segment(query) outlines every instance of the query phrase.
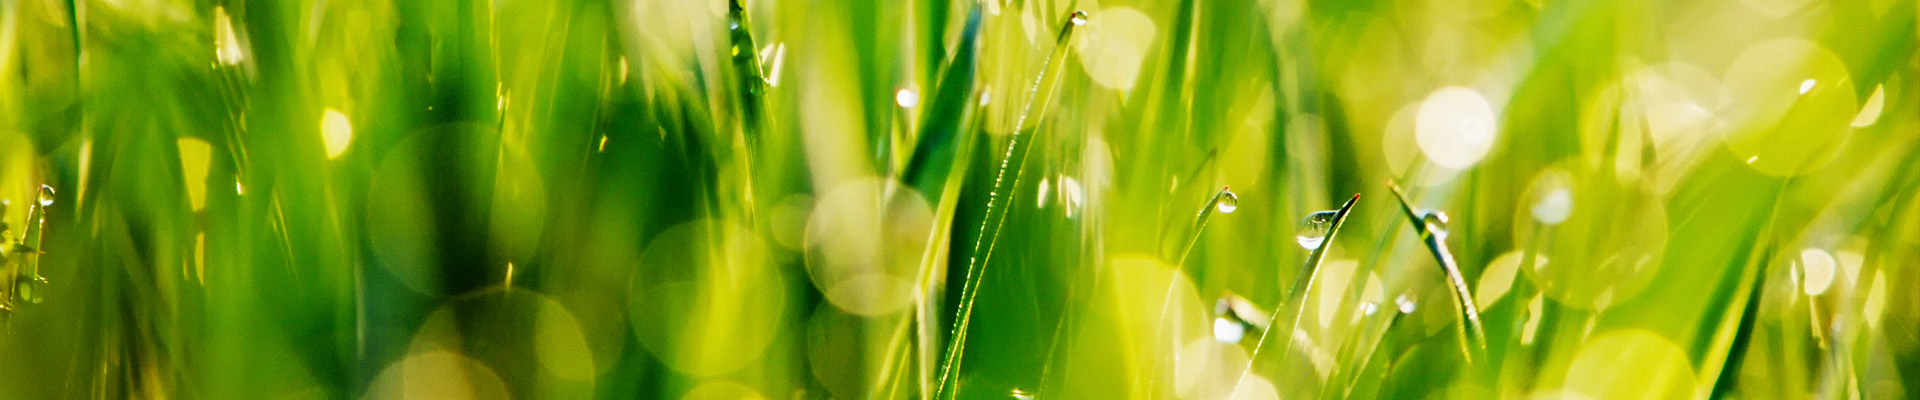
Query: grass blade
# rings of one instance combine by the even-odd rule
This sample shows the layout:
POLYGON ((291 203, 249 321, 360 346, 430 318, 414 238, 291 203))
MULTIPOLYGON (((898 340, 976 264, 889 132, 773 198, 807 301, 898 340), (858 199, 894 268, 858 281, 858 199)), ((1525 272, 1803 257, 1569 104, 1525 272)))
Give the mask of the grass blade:
POLYGON ((1461 350, 1471 364, 1483 359, 1486 349, 1485 336, 1478 310, 1473 303, 1474 297, 1467 286, 1456 262, 1444 242, 1446 236, 1444 215, 1436 211, 1420 212, 1416 211, 1399 187, 1389 182, 1388 186, 1396 196, 1402 209, 1441 267, 1451 288, 1452 297, 1463 322, 1458 328, 1461 339, 1461 350))
POLYGON ((996 175, 983 220, 968 266, 949 346, 940 368, 940 377, 934 397, 952 397, 951 381, 957 376, 961 353, 964 349, 967 328, 971 318, 972 306, 986 266, 992 255, 993 247, 1015 194, 1013 190, 1018 184, 1024 171, 1024 162, 1032 147, 1030 138, 1035 132, 1038 119, 1045 116, 1065 65, 1066 53, 1075 28, 1084 25, 1088 17, 1084 11, 1075 11, 1061 29, 1055 47, 1034 87, 1030 90, 1029 99, 1018 122, 996 175), (1012 172, 1011 180, 1007 175, 1012 172))
MULTIPOLYGON (((1319 266, 1323 263, 1327 251, 1360 195, 1356 193, 1340 208, 1334 214, 1324 238, 1310 253, 1303 268, 1303 280, 1295 283, 1295 289, 1289 291, 1288 295, 1280 300, 1271 315, 1268 327, 1273 328, 1280 314, 1280 309, 1289 303, 1299 301, 1306 289, 1310 288, 1319 266)), ((1248 357, 1248 365, 1236 379, 1233 389, 1239 387, 1253 367, 1267 338, 1275 331, 1282 329, 1268 329, 1263 331, 1258 342, 1248 357)), ((1305 302, 1300 303, 1301 310, 1294 313, 1293 319, 1284 330, 1289 337, 1299 323, 1299 318, 1304 312, 1305 302)), ((1292 342, 1290 338, 1287 345, 1290 351, 1292 342)), ((1237 396, 1238 392, 1233 393, 1237 396)))

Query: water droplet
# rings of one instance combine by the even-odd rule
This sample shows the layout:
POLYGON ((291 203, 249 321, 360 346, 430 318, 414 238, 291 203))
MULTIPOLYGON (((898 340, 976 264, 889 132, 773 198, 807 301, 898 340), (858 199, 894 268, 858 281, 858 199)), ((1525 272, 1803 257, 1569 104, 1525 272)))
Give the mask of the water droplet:
POLYGON ((1246 325, 1224 316, 1215 319, 1213 325, 1213 333, 1216 340, 1223 343, 1239 343, 1244 337, 1246 329, 1246 325))
POLYGON ((1371 316, 1377 313, 1378 309, 1378 305, 1371 301, 1367 301, 1361 303, 1359 307, 1361 314, 1367 316, 1371 316))
POLYGON ((55 195, 55 191, 51 186, 45 185, 41 185, 38 200, 41 206, 49 206, 54 203, 55 195))
POLYGON ((1308 215, 1303 221, 1297 232, 1297 241, 1304 248, 1310 250, 1319 248, 1324 242, 1331 229, 1337 212, 1333 211, 1320 211, 1308 215))
POLYGON ((1229 190, 1223 189, 1215 201, 1215 206, 1218 211, 1224 214, 1229 214, 1237 211, 1237 195, 1229 190))
POLYGON ((1075 26, 1082 26, 1086 24, 1088 20, 1088 13, 1083 10, 1076 10, 1072 15, 1070 19, 1071 24, 1075 26))
POLYGON ((1447 236, 1448 232, 1447 222, 1448 218, 1445 213, 1437 210, 1428 211, 1422 216, 1422 220, 1429 232, 1436 237, 1443 239, 1447 236))
POLYGON ((1404 314, 1411 314, 1417 310, 1417 302, 1414 294, 1410 292, 1399 295, 1394 300, 1399 311, 1404 314))

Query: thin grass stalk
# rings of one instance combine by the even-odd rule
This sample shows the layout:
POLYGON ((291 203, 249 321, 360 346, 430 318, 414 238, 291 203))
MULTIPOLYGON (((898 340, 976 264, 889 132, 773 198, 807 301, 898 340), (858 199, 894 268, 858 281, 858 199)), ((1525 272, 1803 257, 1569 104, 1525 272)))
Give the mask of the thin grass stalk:
MULTIPOLYGON (((1356 193, 1340 208, 1336 211, 1323 241, 1311 251, 1304 267, 1305 283, 1297 282, 1294 292, 1280 299, 1272 312, 1267 325, 1269 329, 1264 330, 1248 358, 1248 363, 1230 388, 1238 388, 1255 365, 1266 340, 1278 328, 1276 324, 1281 310, 1286 304, 1298 301, 1303 298, 1302 293, 1310 287, 1319 267, 1323 262, 1327 251, 1360 195, 1356 193)), ((1292 320, 1284 330, 1289 337, 1298 326, 1300 317, 1304 312, 1305 302, 1300 302, 1300 310, 1294 313, 1292 320)), ((1291 353, 1292 340, 1288 339, 1287 352, 1291 353)), ((1237 389, 1229 399, 1237 398, 1237 389)))
POLYGON ((1460 337, 1460 347, 1470 364, 1478 363, 1484 359, 1486 350, 1485 336, 1477 307, 1473 304, 1474 298, 1465 281, 1453 256, 1444 243, 1446 233, 1443 226, 1435 226, 1427 220, 1440 217, 1439 223, 1444 223, 1444 218, 1435 212, 1422 213, 1416 211, 1399 187, 1389 182, 1388 186, 1396 196, 1403 211, 1408 217, 1446 275, 1451 294, 1462 324, 1456 327, 1460 337))
POLYGON ((942 363, 939 383, 936 388, 935 397, 952 397, 952 381, 958 373, 960 355, 964 350, 967 328, 970 322, 973 303, 997 238, 1015 194, 1012 190, 1017 187, 1024 172, 1025 160, 1031 149, 1030 136, 1037 132, 1037 120, 1045 115, 1065 64, 1066 54, 1075 28, 1086 23, 1088 16, 1085 11, 1074 11, 1061 29, 1053 51, 1047 61, 1040 77, 1030 91, 1029 98, 1016 125, 989 195, 986 215, 976 239, 956 313, 956 319, 947 353, 942 363), (1009 169, 1014 175, 1008 180, 1009 169))

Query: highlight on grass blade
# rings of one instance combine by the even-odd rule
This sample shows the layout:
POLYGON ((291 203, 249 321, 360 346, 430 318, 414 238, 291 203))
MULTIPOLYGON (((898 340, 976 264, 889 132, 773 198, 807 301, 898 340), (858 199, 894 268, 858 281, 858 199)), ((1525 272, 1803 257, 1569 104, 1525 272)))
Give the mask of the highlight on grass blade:
POLYGON ((1089 16, 1085 11, 1076 10, 1068 16, 1057 37, 1055 46, 1034 86, 1019 118, 995 176, 984 216, 970 256, 946 353, 941 362, 938 382, 933 398, 949 398, 953 396, 953 380, 958 377, 960 358, 965 346, 967 328, 971 320, 972 307, 979 290, 980 281, 990 260, 1003 223, 1025 169, 1025 161, 1032 148, 1032 138, 1041 117, 1045 116, 1063 70, 1073 34, 1078 27, 1085 25, 1089 16))
POLYGON ((1444 242, 1447 235, 1447 218, 1444 213, 1434 210, 1417 211, 1400 188, 1389 180, 1387 184, 1396 197, 1402 210, 1439 264, 1447 278, 1451 296, 1461 320, 1458 329, 1461 350, 1471 364, 1483 360, 1486 349, 1485 336, 1477 308, 1473 302, 1473 297, 1456 262, 1444 242))
MULTIPOLYGON (((1255 364, 1267 338, 1277 330, 1290 337, 1297 328, 1306 303, 1301 298, 1311 286, 1314 276, 1324 260, 1327 249, 1360 196, 1356 193, 1338 209, 1332 212, 1330 219, 1325 224, 1325 235, 1310 253, 1301 271, 1301 276, 1271 312, 1267 326, 1272 328, 1281 314, 1279 310, 1289 303, 1298 302, 1300 308, 1293 313, 1292 321, 1282 329, 1270 329, 1263 331, 1253 350, 1249 354, 1249 362, 1236 379, 1233 387, 1238 387, 1250 372, 1255 364)), ((1311 213, 1306 221, 1314 221, 1316 217, 1327 211, 1311 213)), ((1294 341, 1289 339, 1287 343, 1289 351, 1294 341)))

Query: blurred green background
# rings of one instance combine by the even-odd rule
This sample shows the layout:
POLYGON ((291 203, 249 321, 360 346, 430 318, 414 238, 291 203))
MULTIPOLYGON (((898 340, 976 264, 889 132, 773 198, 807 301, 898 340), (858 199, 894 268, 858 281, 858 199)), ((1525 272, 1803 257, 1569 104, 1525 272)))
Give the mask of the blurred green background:
POLYGON ((633 0, 0 0, 0 191, 6 235, 0 242, 0 398, 487 398, 999 398, 1299 399, 1304 398, 1920 398, 1920 11, 1912 0, 633 0))

